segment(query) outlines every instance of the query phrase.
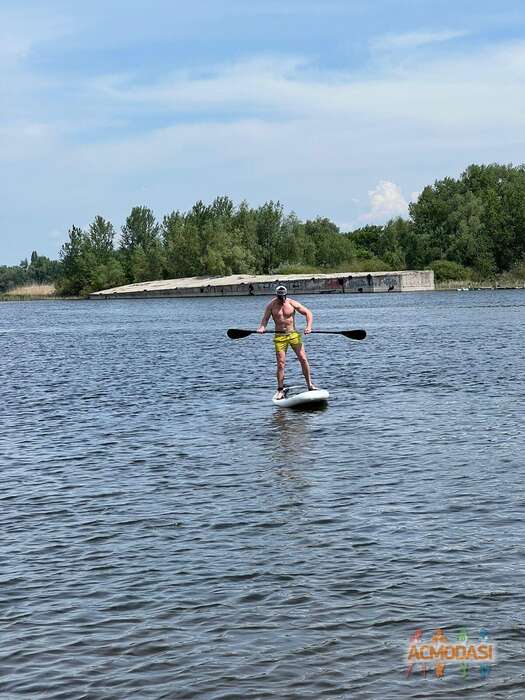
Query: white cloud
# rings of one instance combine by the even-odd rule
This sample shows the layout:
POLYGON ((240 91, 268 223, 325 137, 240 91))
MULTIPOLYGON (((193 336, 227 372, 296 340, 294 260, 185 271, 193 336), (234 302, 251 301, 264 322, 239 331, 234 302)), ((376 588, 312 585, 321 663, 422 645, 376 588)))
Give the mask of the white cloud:
POLYGON ((17 100, 6 101, 0 126, 0 183, 12 217, 0 233, 7 231, 17 245, 16 230, 25 230, 25 216, 31 217, 41 231, 67 230, 74 222, 89 221, 99 212, 119 227, 132 205, 148 204, 161 215, 175 207, 189 207, 197 198, 210 199, 221 192, 256 204, 273 197, 303 216, 327 215, 339 222, 376 221, 407 213, 407 203, 401 191, 411 192, 444 175, 457 175, 469 162, 525 160, 522 116, 525 110, 525 94, 520 88, 525 78, 525 42, 514 42, 462 55, 375 65, 368 75, 337 71, 321 73, 302 58, 273 56, 217 65, 199 73, 177 71, 148 85, 133 75, 94 76, 81 82, 64 74, 61 89, 73 99, 56 100, 56 84, 49 92, 40 82, 38 110, 33 109, 36 77, 23 71, 5 72, 3 81, 17 100), (359 200, 368 183, 376 182, 384 178, 370 193, 370 206, 359 200))
POLYGON ((390 181, 380 180, 374 189, 368 192, 370 204, 370 210, 359 217, 359 221, 379 224, 398 216, 407 216, 408 212, 408 204, 403 195, 399 186, 390 181))
POLYGON ((384 126, 405 124, 440 132, 458 127, 471 134, 478 128, 500 130, 502 124, 521 129, 525 99, 523 91, 517 89, 517 84, 525 79, 525 42, 518 42, 464 56, 454 56, 382 66, 380 71, 368 76, 337 72, 319 74, 305 61, 298 58, 261 58, 212 67, 206 75, 179 72, 154 84, 142 84, 132 80, 132 76, 112 76, 100 78, 86 86, 85 103, 104 103, 104 114, 111 107, 116 111, 128 110, 135 118, 138 113, 161 109, 168 118, 198 121, 201 116, 212 115, 229 121, 257 116, 268 122, 295 119, 320 119, 320 128, 332 128, 335 122, 341 130, 348 124, 357 130, 382 121, 384 126))
POLYGON ((429 44, 441 43, 468 36, 471 32, 464 30, 457 30, 455 31, 426 31, 398 34, 389 34, 377 37, 371 40, 370 45, 373 50, 384 51, 416 49, 429 44))

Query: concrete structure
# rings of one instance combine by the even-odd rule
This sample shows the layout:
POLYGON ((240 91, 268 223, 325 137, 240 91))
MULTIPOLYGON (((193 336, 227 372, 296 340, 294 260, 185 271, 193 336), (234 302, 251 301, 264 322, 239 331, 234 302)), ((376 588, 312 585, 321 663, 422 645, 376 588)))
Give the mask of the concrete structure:
POLYGON ((90 299, 182 297, 202 297, 273 295, 275 287, 279 283, 287 285, 290 296, 309 294, 395 292, 434 291, 434 274, 432 270, 415 271, 358 273, 352 272, 304 275, 267 275, 263 276, 235 275, 224 277, 195 277, 137 283, 100 291, 90 295, 90 299))

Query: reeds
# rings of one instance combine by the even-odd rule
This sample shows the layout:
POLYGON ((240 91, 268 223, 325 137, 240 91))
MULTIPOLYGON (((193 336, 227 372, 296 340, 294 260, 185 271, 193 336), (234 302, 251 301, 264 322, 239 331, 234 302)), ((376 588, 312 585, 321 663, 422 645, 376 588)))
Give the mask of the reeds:
POLYGON ((54 285, 46 284, 29 284, 31 285, 22 286, 12 289, 0 295, 3 298, 7 300, 43 299, 53 298, 55 296, 56 292, 54 285))

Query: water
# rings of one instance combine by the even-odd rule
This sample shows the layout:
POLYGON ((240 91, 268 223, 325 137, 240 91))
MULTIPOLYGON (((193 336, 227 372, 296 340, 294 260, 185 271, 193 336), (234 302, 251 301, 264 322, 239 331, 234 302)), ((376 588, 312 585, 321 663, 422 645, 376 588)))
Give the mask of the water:
MULTIPOLYGON (((522 698, 525 679, 523 568, 525 564, 523 357, 525 292, 491 292, 304 297, 321 329, 366 328, 370 337, 361 344, 336 336, 312 336, 306 341, 316 383, 332 392, 327 410, 295 412, 275 408, 270 401, 275 385, 271 337, 230 341, 225 334, 226 327, 256 328, 266 299, 246 299, 11 303, 0 305, 1 398, 0 585, 0 698, 164 698, 218 700, 321 698, 522 698), (454 640, 462 626, 474 637, 485 626, 497 644, 498 659, 485 679, 472 664, 465 679, 457 666, 446 667, 445 678, 406 672, 407 639, 420 627, 427 640, 439 626, 454 640)), ((288 383, 300 378, 299 365, 289 354, 288 383)))

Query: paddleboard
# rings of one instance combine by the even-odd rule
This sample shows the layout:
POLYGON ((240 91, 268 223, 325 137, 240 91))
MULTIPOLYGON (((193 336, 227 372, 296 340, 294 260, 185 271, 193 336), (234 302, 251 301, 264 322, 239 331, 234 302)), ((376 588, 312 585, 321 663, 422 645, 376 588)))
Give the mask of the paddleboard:
POLYGON ((326 403, 329 397, 329 391, 322 389, 318 389, 310 391, 305 389, 301 386, 296 386, 287 388, 285 399, 276 399, 277 392, 272 399, 273 403, 277 406, 290 408, 317 404, 326 403))

